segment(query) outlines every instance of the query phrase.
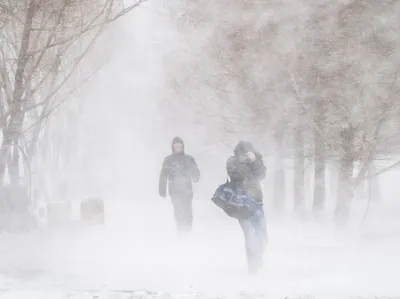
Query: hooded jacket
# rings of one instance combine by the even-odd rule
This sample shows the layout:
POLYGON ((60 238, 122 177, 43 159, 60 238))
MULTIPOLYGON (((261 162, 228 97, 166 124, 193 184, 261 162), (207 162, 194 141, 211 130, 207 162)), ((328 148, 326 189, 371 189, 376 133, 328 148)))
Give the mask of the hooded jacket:
MULTIPOLYGON (((170 197, 182 197, 193 198, 193 193, 192 182, 197 182, 200 177, 200 172, 195 160, 192 156, 185 154, 184 147, 182 153, 173 153, 165 158, 160 172, 159 185, 159 195, 165 198, 167 185, 170 197)), ((183 140, 179 137, 175 137, 172 142, 172 146, 176 143, 184 144, 183 140)))
POLYGON ((263 202, 263 195, 260 181, 264 179, 266 175, 266 168, 263 162, 262 155, 256 151, 251 143, 243 141, 240 141, 234 149, 234 155, 228 159, 226 166, 228 175, 232 186, 237 193, 249 196, 250 197, 259 202, 263 202), (248 153, 249 152, 254 152, 256 159, 252 162, 248 160, 243 162, 239 160, 240 155, 248 153))

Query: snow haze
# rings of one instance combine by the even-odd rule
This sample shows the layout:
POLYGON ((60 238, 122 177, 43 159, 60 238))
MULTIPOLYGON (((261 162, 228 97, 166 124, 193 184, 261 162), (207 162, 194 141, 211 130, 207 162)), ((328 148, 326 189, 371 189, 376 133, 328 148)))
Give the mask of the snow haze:
MULTIPOLYGON (((40 189, 44 184, 49 195, 71 201, 74 221, 66 228, 41 228, 28 233, 0 232, 0 299, 35 299, 222 298, 395 298, 400 296, 400 202, 399 169, 393 168, 370 180, 379 186, 379 195, 369 199, 367 179, 358 184, 351 199, 351 216, 345 228, 338 229, 335 220, 337 193, 344 185, 339 172, 343 165, 340 129, 346 128, 346 121, 355 121, 354 149, 367 148, 376 126, 374 120, 379 118, 374 100, 384 102, 384 84, 369 92, 362 105, 352 104, 362 84, 353 77, 365 78, 366 70, 375 67, 392 83, 391 64, 385 61, 377 68, 379 46, 371 50, 345 48, 340 44, 323 44, 336 50, 317 57, 319 67, 336 74, 330 78, 303 72, 309 61, 298 52, 306 51, 310 36, 335 38, 356 33, 326 26, 332 22, 325 14, 337 9, 320 0, 315 3, 288 1, 278 5, 275 0, 264 15, 260 13, 256 27, 269 26, 261 37, 252 37, 256 42, 239 54, 228 52, 235 46, 223 48, 224 44, 239 37, 223 33, 233 30, 239 6, 193 4, 198 1, 173 1, 169 3, 149 0, 109 26, 97 41, 80 72, 92 71, 93 76, 48 118, 54 140, 72 133, 71 158, 59 168, 49 152, 43 156, 33 174, 46 173, 46 179, 34 181, 40 189), (268 243, 265 255, 265 269, 256 276, 248 276, 243 235, 238 222, 224 214, 210 199, 218 185, 226 181, 226 161, 233 153, 233 146, 241 139, 250 140, 263 156, 267 169, 267 178, 262 182, 268 231, 268 243), (201 172, 201 179, 194 187, 194 225, 192 233, 186 239, 177 237, 170 198, 161 198, 158 193, 159 174, 164 157, 171 153, 171 141, 174 136, 182 137, 188 154, 194 156, 201 172), (346 65, 355 92, 343 82, 344 98, 337 107, 329 102, 325 107, 325 202, 323 212, 314 213, 315 178, 318 174, 318 155, 314 153, 315 130, 320 118, 308 115, 319 109, 313 106, 311 91, 320 79, 324 96, 335 98, 342 65, 346 65), (80 201, 88 197, 101 197, 105 203, 105 226, 85 226, 78 222, 80 201), (296 147, 293 142, 299 131, 303 132, 302 157, 304 162, 304 206, 301 212, 295 211, 297 192, 293 185, 298 163, 296 147), (262 98, 248 92, 254 89, 265 95, 265 106, 247 102, 262 98), (280 58, 260 59, 263 46, 267 56, 280 51, 280 58), (357 62, 336 60, 332 55, 348 55, 357 62), (306 100, 298 102, 297 85, 306 100), (73 115, 65 130, 62 123, 69 115, 73 115), (309 25, 314 20, 324 23, 320 27, 309 25), (275 203, 282 193, 282 207, 275 203), (358 61, 368 60, 365 70, 358 61), (68 189, 59 189, 64 182, 68 182, 68 189), (372 106, 366 115, 360 109, 372 106), (341 108, 350 112, 341 118, 341 108), (249 77, 254 86, 246 80, 236 78, 249 77), (267 83, 264 90, 260 88, 264 79, 267 83), (281 170, 286 175, 280 179, 281 170)), ((394 103, 376 143, 373 161, 378 173, 398 160, 398 102, 394 103)), ((386 16, 373 18, 381 38, 390 45, 392 52, 399 53, 399 35, 391 30, 398 22, 398 17, 386 16)), ((364 1, 358 22, 367 22, 371 1, 364 1)), ((245 10, 235 26, 247 25, 252 12, 245 10)), ((355 174, 362 168, 363 158, 352 161, 355 174)), ((341 1, 337 6, 356 5, 360 1, 341 1)), ((360 25, 349 16, 350 27, 360 25)), ((398 4, 393 4, 393 11, 399 11, 398 4)))

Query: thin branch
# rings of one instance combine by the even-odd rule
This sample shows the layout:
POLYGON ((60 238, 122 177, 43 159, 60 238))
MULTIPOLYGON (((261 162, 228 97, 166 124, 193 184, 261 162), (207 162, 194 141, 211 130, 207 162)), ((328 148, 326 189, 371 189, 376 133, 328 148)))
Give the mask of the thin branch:
POLYGON ((28 131, 37 125, 44 121, 47 121, 47 119, 53 112, 54 111, 67 101, 76 89, 82 87, 87 82, 94 76, 96 72, 94 72, 79 84, 76 88, 69 91, 65 97, 57 103, 55 103, 53 107, 50 108, 47 112, 42 114, 39 120, 34 123, 24 130, 23 133, 27 132, 28 131))
POLYGON ((24 21, 19 18, 14 11, 13 11, 5 5, 4 4, 0 4, 0 9, 2 9, 6 12, 12 17, 16 19, 19 23, 23 25, 24 23, 24 21))
POLYGON ((73 74, 77 67, 81 61, 86 55, 94 44, 98 37, 101 33, 102 32, 102 28, 99 29, 99 30, 93 38, 85 50, 78 58, 74 63, 72 68, 68 74, 48 96, 42 101, 34 105, 25 108, 24 111, 25 112, 43 105, 51 99, 69 79, 73 74))
POLYGON ((391 111, 393 102, 395 101, 395 97, 391 97, 391 93, 396 82, 400 71, 400 68, 395 72, 394 77, 389 89, 387 100, 391 99, 391 103, 383 103, 383 109, 382 114, 380 118, 374 131, 373 136, 374 146, 371 145, 369 150, 363 161, 363 166, 355 180, 356 185, 360 184, 364 180, 368 167, 376 153, 377 145, 377 141, 383 125, 386 120, 387 122, 387 116, 391 111))
POLYGON ((30 80, 31 77, 34 72, 37 68, 41 62, 44 56, 48 49, 48 47, 56 36, 56 30, 59 25, 61 20, 63 16, 63 13, 67 5, 66 2, 59 12, 53 28, 51 33, 48 37, 42 52, 41 52, 34 65, 31 69, 30 71, 27 79, 30 80))
MULTIPOLYGON (((121 17, 132 10, 138 7, 144 3, 148 1, 149 0, 138 0, 138 2, 132 5, 128 8, 124 9, 114 17, 110 19, 106 19, 101 22, 98 24, 94 24, 94 22, 103 14, 101 13, 94 18, 85 28, 74 34, 74 35, 67 38, 50 44, 46 47, 47 49, 63 45, 77 39, 83 35, 84 34, 92 30, 102 26, 107 25, 115 21, 120 17, 121 17)), ((30 56, 38 53, 42 51, 44 49, 40 49, 33 51, 29 52, 30 56)))

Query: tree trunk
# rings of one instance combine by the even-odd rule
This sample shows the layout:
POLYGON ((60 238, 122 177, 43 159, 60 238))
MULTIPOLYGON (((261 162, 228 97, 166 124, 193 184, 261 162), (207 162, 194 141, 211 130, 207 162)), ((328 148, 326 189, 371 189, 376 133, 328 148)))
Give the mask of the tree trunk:
POLYGON ((374 202, 380 202, 382 198, 380 186, 379 177, 375 177, 376 173, 376 167, 375 162, 371 162, 369 166, 368 175, 371 179, 368 179, 368 192, 370 193, 371 199, 374 202))
MULTIPOLYGON (((25 151, 26 159, 23 164, 24 166, 24 183, 27 185, 31 183, 33 178, 32 177, 32 170, 35 169, 36 164, 35 158, 34 160, 37 150, 37 142, 36 140, 32 140, 30 145, 25 147, 25 151)), ((38 175, 41 172, 37 172, 38 175)))
POLYGON ((336 226, 339 228, 346 226, 350 217, 352 199, 354 195, 353 170, 354 172, 354 158, 353 147, 355 135, 354 128, 344 128, 340 135, 341 141, 341 149, 342 151, 340 160, 339 171, 339 179, 335 214, 336 226))
POLYGON ((10 140, 4 132, 3 133, 3 140, 1 145, 0 154, 0 186, 4 186, 4 180, 7 167, 7 161, 8 159, 11 142, 10 140))
POLYGON ((305 210, 305 190, 304 186, 305 180, 305 171, 304 148, 304 141, 303 136, 301 130, 297 130, 295 134, 295 158, 294 181, 294 207, 296 212, 303 213, 305 210))
POLYGON ((314 181, 313 204, 313 212, 317 214, 321 213, 324 209, 325 205, 326 190, 325 189, 325 160, 324 141, 318 132, 315 132, 314 139, 315 137, 314 160, 314 181))
POLYGON ((24 103, 23 96, 25 91, 24 84, 24 79, 25 69, 29 59, 28 53, 31 33, 32 31, 33 18, 35 13, 36 5, 36 0, 30 0, 27 9, 21 42, 19 50, 17 64, 14 81, 12 100, 12 104, 10 108, 10 117, 7 126, 3 130, 3 140, 0 153, 0 178, 1 184, 4 184, 4 179, 9 151, 10 146, 14 141, 17 145, 20 137, 24 115, 23 108, 24 110, 24 103))
POLYGON ((324 133, 324 124, 325 116, 323 104, 318 99, 314 99, 315 111, 315 117, 314 140, 314 179, 313 202, 313 213, 317 216, 324 210, 325 206, 326 193, 325 182, 325 145, 323 133, 324 133))
POLYGON ((280 211, 283 209, 285 201, 285 181, 283 153, 283 132, 278 132, 275 136, 275 143, 276 145, 275 149, 274 170, 274 182, 273 203, 274 209, 280 211))
POLYGON ((9 155, 8 164, 8 169, 9 177, 11 185, 16 186, 20 185, 21 180, 20 171, 20 155, 19 150, 17 146, 14 146, 11 151, 9 155))
POLYGON ((29 55, 28 55, 30 40, 32 29, 33 20, 36 8, 36 0, 30 0, 26 14, 22 37, 18 55, 17 65, 15 74, 12 106, 10 108, 11 111, 9 124, 7 129, 13 135, 12 138, 13 141, 17 142, 21 133, 22 124, 24 116, 23 107, 24 109, 24 101, 23 96, 26 89, 24 85, 24 78, 25 70, 29 60, 29 55))

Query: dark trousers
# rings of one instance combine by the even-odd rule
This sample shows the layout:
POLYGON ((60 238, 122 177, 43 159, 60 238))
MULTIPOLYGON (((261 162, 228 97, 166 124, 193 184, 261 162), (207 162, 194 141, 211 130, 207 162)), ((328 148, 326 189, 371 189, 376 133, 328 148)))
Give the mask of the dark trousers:
POLYGON ((174 216, 178 233, 179 234, 190 232, 192 228, 193 219, 192 198, 187 196, 172 196, 171 198, 173 206, 174 212, 174 216))
POLYGON ((266 244, 267 244, 267 233, 265 217, 263 206, 260 206, 253 216, 247 219, 239 220, 239 222, 243 231, 245 239, 245 244, 248 267, 249 272, 252 274, 256 273, 263 265, 263 256, 266 244))

